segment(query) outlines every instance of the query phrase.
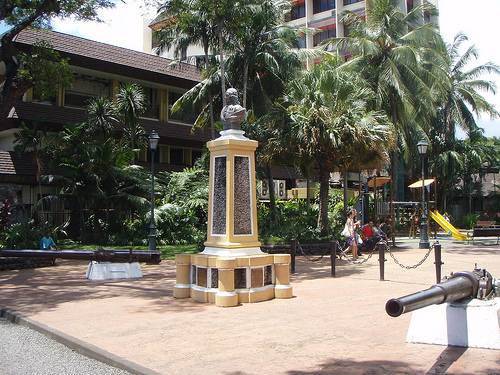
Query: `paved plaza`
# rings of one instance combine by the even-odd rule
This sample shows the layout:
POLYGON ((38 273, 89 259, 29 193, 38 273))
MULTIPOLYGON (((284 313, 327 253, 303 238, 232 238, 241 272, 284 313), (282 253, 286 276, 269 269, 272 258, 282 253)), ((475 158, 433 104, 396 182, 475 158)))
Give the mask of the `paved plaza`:
MULTIPOLYGON (((12 310, 32 320, 162 374, 205 374, 257 375, 274 374, 293 375, 328 374, 500 374, 500 351, 411 344, 404 343, 411 313, 393 319, 383 311, 387 299, 426 288, 436 281, 432 256, 417 270, 400 269, 387 254, 386 281, 380 283, 376 256, 360 266, 341 262, 337 270, 337 278, 330 278, 329 259, 314 263, 298 257, 297 273, 291 277, 295 297, 288 300, 277 300, 228 308, 173 299, 172 292, 175 281, 174 261, 164 261, 159 265, 143 265, 144 278, 136 281, 90 282, 85 280, 86 262, 59 261, 56 268, 0 272, 0 308, 12 310)), ((472 270, 474 263, 486 268, 495 276, 500 276, 500 245, 468 245, 445 240, 443 244, 443 275, 453 271, 472 270)), ((399 247, 394 253, 400 262, 410 265, 417 262, 426 254, 424 250, 414 249, 416 242, 399 247)))

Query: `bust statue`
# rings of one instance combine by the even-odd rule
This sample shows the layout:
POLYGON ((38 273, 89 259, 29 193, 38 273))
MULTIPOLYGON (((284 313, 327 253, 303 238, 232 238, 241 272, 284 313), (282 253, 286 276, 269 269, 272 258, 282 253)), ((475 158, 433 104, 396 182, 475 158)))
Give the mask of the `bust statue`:
POLYGON ((246 109, 240 105, 237 90, 233 88, 229 88, 225 93, 226 99, 226 104, 223 108, 221 112, 221 120, 223 124, 225 130, 233 129, 236 130, 241 130, 241 124, 245 118, 246 114, 246 109))

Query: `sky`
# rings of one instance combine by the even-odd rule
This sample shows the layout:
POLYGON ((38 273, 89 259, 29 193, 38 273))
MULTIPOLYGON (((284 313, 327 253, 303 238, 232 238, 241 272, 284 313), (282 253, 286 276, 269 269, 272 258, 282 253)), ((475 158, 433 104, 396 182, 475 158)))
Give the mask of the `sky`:
MULTIPOLYGON (((446 41, 451 43, 455 35, 459 32, 463 32, 468 36, 471 43, 475 44, 480 54, 479 63, 490 61, 500 65, 500 47, 498 43, 498 16, 500 12, 500 0, 438 0, 439 4, 441 33, 446 41)), ((154 0, 124 0, 124 2, 118 1, 113 9, 104 10, 99 13, 102 23, 77 21, 70 19, 61 20, 57 19, 52 22, 55 30, 107 43, 141 51, 143 50, 143 26, 145 21, 154 18, 156 6, 145 5, 145 1, 151 5, 154 0)), ((486 136, 495 136, 500 137, 500 119, 491 120, 488 116, 478 119, 479 125, 484 128, 486 136)), ((497 96, 485 95, 494 104, 500 113, 500 92, 497 96)), ((500 91, 500 76, 493 78, 500 91)))

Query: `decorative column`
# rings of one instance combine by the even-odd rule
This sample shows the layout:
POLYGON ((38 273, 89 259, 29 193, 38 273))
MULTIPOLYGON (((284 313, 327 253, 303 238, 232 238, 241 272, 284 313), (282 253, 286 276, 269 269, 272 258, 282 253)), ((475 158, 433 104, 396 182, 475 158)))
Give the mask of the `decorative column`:
POLYGON ((191 279, 190 275, 191 259, 190 255, 186 254, 178 254, 175 256, 176 266, 176 284, 174 290, 174 298, 189 298, 190 296, 191 279))
POLYGON ((289 254, 280 254, 274 256, 275 278, 275 298, 279 298, 283 299, 292 297, 292 288, 290 285, 290 262, 291 258, 289 254))

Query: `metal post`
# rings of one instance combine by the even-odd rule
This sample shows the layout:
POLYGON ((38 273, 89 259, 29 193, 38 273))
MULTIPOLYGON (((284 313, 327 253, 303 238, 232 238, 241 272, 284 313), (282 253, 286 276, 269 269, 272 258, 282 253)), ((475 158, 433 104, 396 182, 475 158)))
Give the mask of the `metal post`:
POLYGON ((295 272, 295 263, 296 257, 297 239, 296 241, 295 239, 291 241, 291 245, 290 252, 291 258, 290 269, 292 274, 296 273, 295 272))
POLYGON ((331 267, 331 275, 332 277, 336 277, 336 259, 337 243, 338 242, 334 241, 330 243, 330 247, 331 255, 330 253, 331 267))
POLYGON ((420 234, 419 249, 429 249, 430 245, 428 235, 427 212, 427 207, 425 199, 425 182, 424 159, 424 155, 421 155, 422 163, 422 211, 420 227, 420 234))
POLYGON ((379 257, 379 271, 380 277, 379 279, 380 281, 384 281, 384 274, 385 260, 385 246, 379 242, 376 246, 378 247, 379 257))
POLYGON ((443 264, 442 259, 441 244, 437 241, 434 245, 435 260, 434 265, 435 263, 436 275, 436 283, 440 283, 441 281, 441 269, 443 264))
POLYGON ((155 193, 154 187, 155 181, 154 160, 155 154, 155 150, 151 148, 151 215, 149 229, 149 250, 156 250, 156 229, 154 213, 155 203, 154 205, 155 193))

